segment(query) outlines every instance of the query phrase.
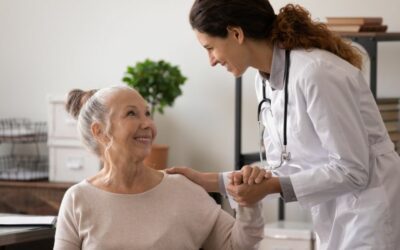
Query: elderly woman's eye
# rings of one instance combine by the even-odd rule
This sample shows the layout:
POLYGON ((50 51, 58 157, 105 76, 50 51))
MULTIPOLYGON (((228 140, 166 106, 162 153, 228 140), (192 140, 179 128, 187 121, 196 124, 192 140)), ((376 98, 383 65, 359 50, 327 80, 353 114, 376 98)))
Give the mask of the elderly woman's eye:
POLYGON ((151 117, 151 112, 150 111, 146 111, 146 115, 147 117, 151 117))
POLYGON ((127 115, 130 116, 135 116, 136 114, 136 112, 134 111, 128 111, 127 115))

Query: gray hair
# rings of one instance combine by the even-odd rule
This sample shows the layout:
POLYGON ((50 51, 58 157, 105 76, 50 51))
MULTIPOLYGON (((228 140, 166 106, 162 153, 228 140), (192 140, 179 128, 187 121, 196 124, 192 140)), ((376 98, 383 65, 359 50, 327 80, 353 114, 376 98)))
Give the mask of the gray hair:
MULTIPOLYGON (((66 108, 68 112, 78 120, 78 133, 81 140, 88 149, 94 153, 100 156, 102 155, 100 145, 92 133, 91 127, 94 122, 98 122, 104 126, 106 134, 108 135, 111 129, 111 125, 108 106, 106 106, 106 102, 115 92, 126 89, 133 90, 131 87, 120 85, 116 86, 113 86, 96 90, 85 91, 77 89, 75 89, 69 92, 66 108)), ((112 139, 110 135, 111 141, 107 148, 111 147, 112 139)))

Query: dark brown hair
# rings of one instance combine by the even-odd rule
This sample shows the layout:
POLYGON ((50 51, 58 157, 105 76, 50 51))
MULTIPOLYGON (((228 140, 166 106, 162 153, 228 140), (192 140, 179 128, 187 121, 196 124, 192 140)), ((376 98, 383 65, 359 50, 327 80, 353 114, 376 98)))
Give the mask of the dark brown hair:
POLYGON ((313 21, 309 12, 301 6, 297 5, 289 4, 281 8, 278 15, 275 14, 273 9, 268 0, 195 0, 190 13, 189 18, 192 28, 212 36, 225 38, 227 35, 227 27, 231 26, 241 27, 246 37, 258 40, 266 39, 284 49, 294 49, 298 48, 309 49, 316 48, 326 50, 342 58, 358 68, 361 68, 362 63, 362 59, 358 50, 335 34, 328 30, 325 24, 313 21))
POLYGON ((82 107, 85 103, 97 90, 94 90, 84 91, 80 89, 72 89, 68 94, 68 95, 65 108, 66 108, 67 112, 76 119, 78 119, 79 114, 82 107))

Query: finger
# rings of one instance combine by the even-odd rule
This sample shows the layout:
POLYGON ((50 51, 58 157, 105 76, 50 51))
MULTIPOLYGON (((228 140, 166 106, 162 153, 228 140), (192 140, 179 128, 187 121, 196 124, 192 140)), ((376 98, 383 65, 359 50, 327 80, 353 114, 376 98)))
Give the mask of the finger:
POLYGON ((228 185, 226 189, 229 195, 231 195, 233 197, 237 197, 237 190, 236 186, 232 185, 228 185))
POLYGON ((265 175, 263 176, 267 179, 270 179, 272 176, 272 172, 270 171, 266 171, 265 175))
POLYGON ((232 172, 227 175, 229 182, 230 185, 233 185, 233 172, 232 172))
POLYGON ((248 183, 250 185, 254 184, 255 180, 258 176, 260 172, 260 169, 257 167, 253 167, 252 170, 251 174, 249 178, 248 183))
POLYGON ((261 169, 258 175, 255 180, 256 185, 257 184, 261 183, 263 179, 264 179, 266 175, 266 171, 263 169, 261 169))
POLYGON ((240 201, 242 202, 238 202, 239 205, 243 207, 248 207, 251 205, 249 203, 245 201, 240 201))
POLYGON ((233 174, 233 181, 234 185, 238 185, 242 184, 243 180, 243 177, 241 172, 239 171, 235 172, 233 174))
POLYGON ((171 168, 167 168, 166 171, 168 174, 179 174, 186 175, 187 171, 187 168, 185 167, 173 167, 171 168))
POLYGON ((241 171, 243 175, 243 181, 244 183, 248 183, 249 178, 251 175, 252 169, 253 168, 248 165, 246 165, 242 167, 241 171))

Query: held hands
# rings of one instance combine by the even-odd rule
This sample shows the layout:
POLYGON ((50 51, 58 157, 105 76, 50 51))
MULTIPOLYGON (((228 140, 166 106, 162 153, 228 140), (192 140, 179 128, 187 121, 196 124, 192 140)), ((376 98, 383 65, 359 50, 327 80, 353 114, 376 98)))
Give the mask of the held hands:
POLYGON ((259 201, 269 194, 273 193, 277 191, 277 186, 278 184, 280 189, 279 181, 276 177, 272 177, 271 173, 257 167, 245 166, 241 169, 241 171, 233 172, 230 177, 230 183, 227 187, 227 191, 234 199, 239 205, 244 206, 249 206, 259 201))
POLYGON ((270 179, 272 175, 270 171, 267 172, 265 169, 260 168, 256 166, 252 167, 248 165, 244 165, 240 171, 232 172, 229 177, 229 178, 231 182, 229 183, 235 185, 246 184, 251 185, 260 183, 265 179, 270 179))

